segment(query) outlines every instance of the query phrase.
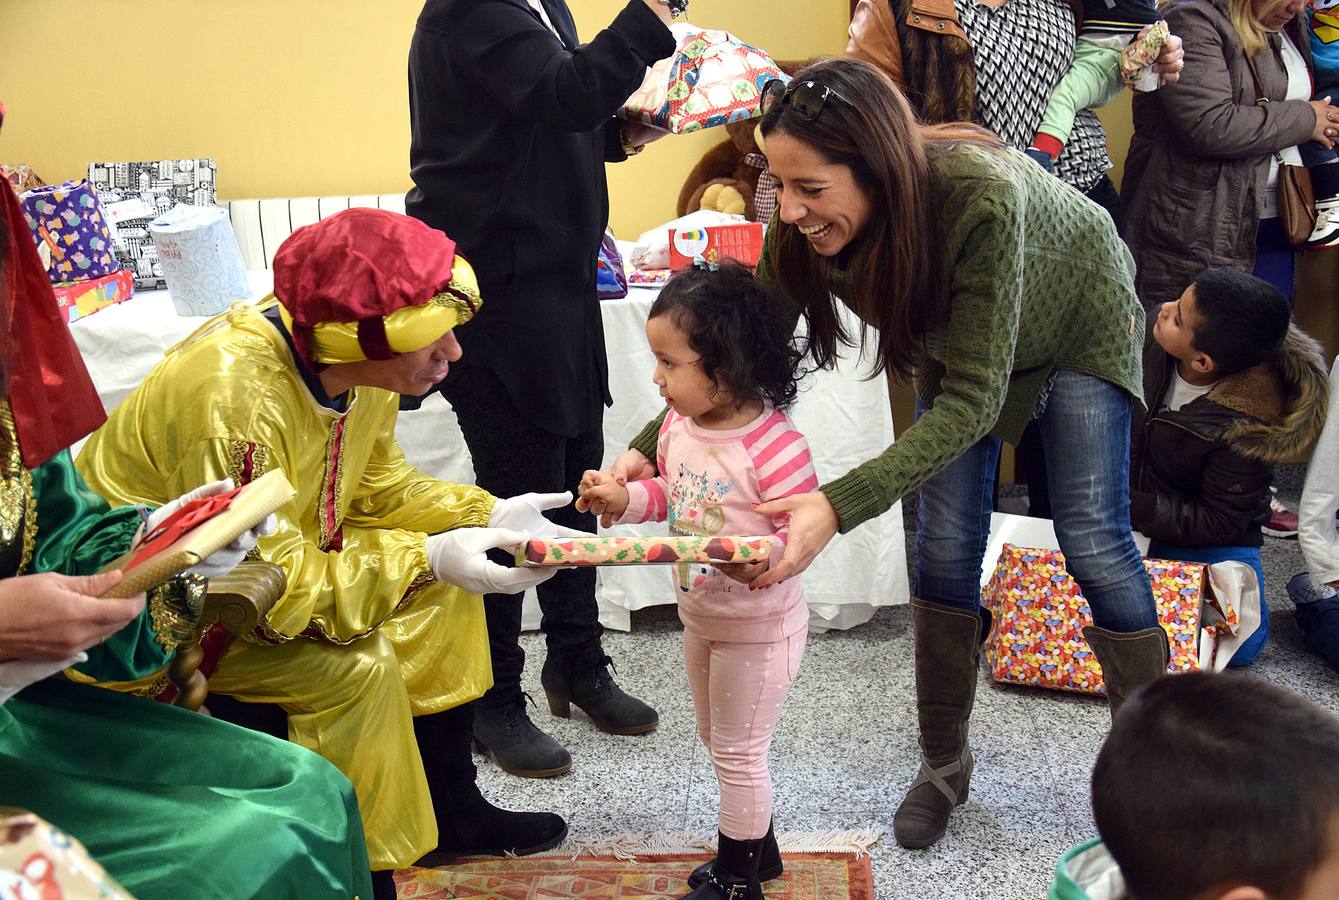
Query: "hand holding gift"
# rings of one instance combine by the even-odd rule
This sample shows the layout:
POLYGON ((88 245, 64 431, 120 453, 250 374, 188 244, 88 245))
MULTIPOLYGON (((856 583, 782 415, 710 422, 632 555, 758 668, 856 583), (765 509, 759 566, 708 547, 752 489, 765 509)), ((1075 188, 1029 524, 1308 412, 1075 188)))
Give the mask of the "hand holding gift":
MULTIPOLYGON (((1154 64, 1160 62, 1170 35, 1166 20, 1161 20, 1142 30, 1123 51, 1119 65, 1119 72, 1123 83, 1132 89, 1145 92, 1156 90, 1166 78, 1154 70, 1154 64)), ((1177 80, 1173 77, 1165 80, 1177 80)))
POLYGON ((440 581, 457 585, 472 593, 481 594, 495 593, 508 594, 520 593, 547 580, 556 573, 556 569, 542 570, 504 567, 489 560, 486 555, 488 550, 500 549, 512 552, 530 542, 528 533, 498 528, 461 528, 427 537, 425 547, 430 567, 435 577, 440 581))

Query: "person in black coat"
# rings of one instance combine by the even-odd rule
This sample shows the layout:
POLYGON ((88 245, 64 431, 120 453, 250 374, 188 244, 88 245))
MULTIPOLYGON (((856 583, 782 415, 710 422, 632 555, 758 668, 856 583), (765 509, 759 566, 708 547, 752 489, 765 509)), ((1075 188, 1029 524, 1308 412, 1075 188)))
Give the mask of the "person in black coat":
MULTIPOLYGON (((611 401, 596 282, 596 256, 609 214, 604 162, 626 160, 640 137, 613 115, 641 83, 650 64, 675 52, 667 0, 630 0, 611 25, 581 45, 565 0, 428 0, 418 19, 409 55, 412 189, 406 197, 406 212, 451 236, 475 268, 486 304, 477 319, 457 333, 466 357, 438 387, 457 413, 481 487, 499 496, 571 490, 585 470, 602 468, 602 411, 611 401)), ((619 734, 647 733, 659 723, 655 710, 623 692, 611 678, 600 638, 592 568, 561 572, 538 590, 548 651, 541 679, 552 711, 564 716, 574 702, 604 731, 619 734)), ((505 771, 535 778, 561 774, 572 766, 568 751, 529 721, 519 683, 525 656, 519 645, 522 595, 490 595, 486 599, 495 686, 475 705, 475 738, 505 771)), ((550 517, 565 526, 594 532, 595 518, 567 506, 550 517)))

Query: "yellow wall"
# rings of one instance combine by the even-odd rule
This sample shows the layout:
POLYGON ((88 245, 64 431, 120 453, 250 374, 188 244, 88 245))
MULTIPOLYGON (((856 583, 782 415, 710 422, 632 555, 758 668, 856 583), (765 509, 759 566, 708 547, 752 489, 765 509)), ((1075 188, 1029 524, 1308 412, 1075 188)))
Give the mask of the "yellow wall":
MULTIPOLYGON (((409 188, 406 54, 421 0, 185 0, 98 0, 95 13, 74 0, 0 0, 0 97, 10 110, 0 140, 0 161, 30 163, 49 183, 80 175, 90 160, 124 160, 212 156, 218 164, 220 198, 399 192, 409 188), (56 40, 84 42, 77 52, 51 53, 56 40)), ((726 27, 782 58, 840 53, 844 47, 848 0, 695 0, 693 22, 708 27, 726 27)), ((612 224, 620 235, 630 237, 669 218, 684 176, 703 151, 725 135, 711 133, 663 140, 629 163, 610 167, 612 224)), ((623 0, 569 0, 583 37, 589 38, 621 9, 623 0)))

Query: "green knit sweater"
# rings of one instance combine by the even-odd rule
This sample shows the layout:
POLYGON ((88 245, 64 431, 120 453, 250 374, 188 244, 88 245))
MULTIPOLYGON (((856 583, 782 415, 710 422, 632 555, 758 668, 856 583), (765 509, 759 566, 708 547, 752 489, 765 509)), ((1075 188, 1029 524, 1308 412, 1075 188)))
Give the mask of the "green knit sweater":
MULTIPOLYGON (((993 152, 974 146, 960 146, 938 155, 931 163, 931 208, 944 218, 943 278, 951 285, 949 318, 927 337, 927 353, 914 378, 918 396, 931 407, 882 454, 821 487, 839 516, 842 533, 880 514, 989 433, 1016 444, 1053 373, 1059 369, 1079 371, 1110 381, 1142 403, 1140 355, 1144 336, 1144 313, 1133 288, 1134 263, 1105 211, 1016 151, 993 152)), ((658 423, 649 423, 630 445, 654 460, 658 423)), ((834 275, 833 293, 840 298, 845 277, 834 275)), ((770 272, 770 240, 759 272, 770 272)))

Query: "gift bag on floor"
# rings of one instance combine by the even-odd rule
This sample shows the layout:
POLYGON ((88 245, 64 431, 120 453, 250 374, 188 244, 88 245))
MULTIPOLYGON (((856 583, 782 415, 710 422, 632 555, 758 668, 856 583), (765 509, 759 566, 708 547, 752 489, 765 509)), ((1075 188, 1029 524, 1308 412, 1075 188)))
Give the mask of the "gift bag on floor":
MULTIPOLYGON (((1063 554, 1059 550, 1027 548, 1005 543, 993 574, 982 591, 982 603, 994 617, 984 651, 995 681, 1091 694, 1105 694, 1100 666, 1083 635, 1083 627, 1093 624, 1090 609, 1077 584, 1065 569, 1063 554)), ((1224 668, 1230 653, 1217 653, 1219 636, 1236 635, 1240 630, 1240 617, 1230 597, 1220 597, 1211 590, 1207 566, 1197 563, 1145 559, 1161 625, 1169 635, 1170 659, 1169 672, 1224 668)))
POLYGON ((682 23, 672 27, 678 44, 677 52, 650 67, 642 85, 626 102, 619 114, 623 118, 641 122, 675 133, 687 133, 760 116, 761 89, 770 79, 788 79, 768 54, 721 30, 704 30, 682 23))

